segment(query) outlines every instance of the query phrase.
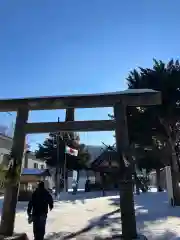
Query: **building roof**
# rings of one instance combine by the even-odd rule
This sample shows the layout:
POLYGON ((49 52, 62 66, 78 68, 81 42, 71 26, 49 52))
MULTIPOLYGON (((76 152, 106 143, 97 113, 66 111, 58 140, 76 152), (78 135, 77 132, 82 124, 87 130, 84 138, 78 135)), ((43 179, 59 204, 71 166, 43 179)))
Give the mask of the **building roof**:
POLYGON ((92 145, 86 145, 85 148, 88 152, 90 155, 89 164, 91 164, 104 150, 104 146, 92 145))
POLYGON ((117 152, 113 150, 109 150, 106 148, 91 164, 91 168, 95 170, 98 169, 98 171, 110 171, 117 170, 117 152))
POLYGON ((24 168, 22 172, 22 175, 31 175, 46 176, 50 176, 50 173, 48 169, 36 169, 24 168))
POLYGON ((105 161, 113 161, 117 159, 117 153, 116 151, 106 150, 102 152, 92 163, 92 165, 96 165, 96 166, 101 164, 105 161))

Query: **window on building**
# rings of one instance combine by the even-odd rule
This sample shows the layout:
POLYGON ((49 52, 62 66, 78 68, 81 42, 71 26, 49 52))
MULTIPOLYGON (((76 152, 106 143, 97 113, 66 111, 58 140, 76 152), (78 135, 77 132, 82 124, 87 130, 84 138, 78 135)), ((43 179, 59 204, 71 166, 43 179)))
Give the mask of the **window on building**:
POLYGON ((34 163, 34 168, 38 169, 36 168, 38 168, 38 164, 36 163, 34 163))
POLYGON ((41 165, 41 169, 44 169, 44 165, 41 165))

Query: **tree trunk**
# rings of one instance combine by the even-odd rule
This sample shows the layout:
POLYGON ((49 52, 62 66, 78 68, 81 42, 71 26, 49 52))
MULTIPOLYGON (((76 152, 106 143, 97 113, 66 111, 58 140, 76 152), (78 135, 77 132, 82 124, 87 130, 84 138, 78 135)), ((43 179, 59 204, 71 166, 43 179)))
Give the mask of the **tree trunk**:
POLYGON ((136 194, 136 195, 140 195, 140 188, 138 178, 136 172, 134 175, 135 182, 136 194))
POLYGON ((24 154, 24 168, 28 168, 28 156, 29 154, 27 150, 26 150, 24 154))
POLYGON ((102 191, 102 195, 105 196, 105 187, 106 189, 105 182, 105 176, 103 172, 101 175, 101 185, 102 191))
POLYGON ((77 189, 78 191, 79 184, 80 174, 80 170, 77 170, 77 189))
POLYGON ((57 198, 60 193, 60 178, 61 174, 60 173, 60 169, 58 168, 56 168, 55 179, 55 186, 56 192, 55 190, 55 195, 57 198))
POLYGON ((170 124, 162 119, 160 119, 161 124, 163 125, 165 129, 168 136, 168 142, 169 148, 171 152, 171 159, 170 163, 171 169, 172 182, 173 194, 174 205, 176 206, 180 206, 180 196, 179 179, 179 170, 178 161, 175 149, 175 145, 176 141, 175 136, 173 140, 173 138, 174 134, 172 129, 170 128, 170 124))
POLYGON ((65 188, 67 189, 65 189, 67 193, 68 191, 68 170, 66 170, 65 177, 65 188))
POLYGON ((173 153, 172 156, 171 168, 172 182, 173 193, 174 203, 175 206, 180 206, 180 195, 179 180, 179 173, 177 165, 176 153, 173 153))
POLYGON ((157 191, 159 192, 163 191, 161 187, 161 183, 160 179, 161 181, 160 176, 160 170, 158 167, 156 170, 156 181, 157 191))
POLYGON ((176 154, 175 148, 175 144, 173 144, 173 142, 171 138, 169 138, 169 142, 171 147, 172 155, 170 164, 171 166, 172 183, 173 192, 174 204, 176 206, 180 206, 180 196, 179 179, 179 171, 178 162, 177 162, 178 160, 176 154))

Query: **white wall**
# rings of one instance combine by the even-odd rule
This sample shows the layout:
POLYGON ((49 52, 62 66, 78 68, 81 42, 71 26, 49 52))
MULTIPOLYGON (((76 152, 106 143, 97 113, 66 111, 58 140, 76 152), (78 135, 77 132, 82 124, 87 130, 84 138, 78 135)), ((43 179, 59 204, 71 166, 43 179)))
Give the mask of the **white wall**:
MULTIPOLYGON (((81 172, 80 170, 80 174, 78 184, 78 189, 80 189, 84 190, 85 189, 85 185, 87 178, 87 174, 88 176, 87 172, 82 170, 81 172)), ((88 179, 93 183, 95 183, 95 174, 94 176, 93 172, 89 172, 89 174, 88 179)), ((72 189, 72 186, 73 176, 69 177, 68 178, 68 189, 72 189)), ((77 174, 74 174, 75 179, 76 177, 75 175, 77 174)), ((75 170, 74 172, 76 172, 75 170)))
MULTIPOLYGON (((84 191, 85 187, 85 183, 87 179, 86 177, 81 177, 79 178, 78 189, 83 189, 84 191)), ((72 189, 72 185, 73 177, 68 177, 68 189, 72 189)))
MULTIPOLYGON (((35 158, 35 156, 31 157, 32 156, 28 156, 28 161, 27 168, 34 168, 34 165, 36 162, 37 166, 36 168, 41 169, 42 169, 41 166, 43 166, 43 169, 46 169, 46 163, 40 160, 35 158)), ((0 164, 1 164, 4 158, 5 153, 6 154, 8 154, 11 152, 8 149, 4 148, 0 148, 0 164)), ((25 165, 25 159, 23 156, 22 166, 24 169, 25 165)))
MULTIPOLYGON (((12 138, 5 136, 2 134, 0 134, 0 163, 2 163, 4 153, 5 154, 9 154, 12 146, 12 138)), ((37 165, 37 168, 41 169, 41 166, 43 166, 45 170, 46 166, 46 163, 40 160, 36 159, 35 155, 34 154, 30 152, 28 155, 28 162, 27 167, 30 168, 34 168, 34 163, 38 164, 37 165)), ((25 165, 25 160, 23 156, 22 166, 24 169, 25 165)))
POLYGON ((30 158, 28 158, 28 166, 26 167, 31 168, 35 168, 34 165, 36 162, 37 166, 36 168, 41 169, 43 169, 41 167, 42 165, 45 170, 46 166, 46 163, 42 161, 37 159, 37 160, 30 158))

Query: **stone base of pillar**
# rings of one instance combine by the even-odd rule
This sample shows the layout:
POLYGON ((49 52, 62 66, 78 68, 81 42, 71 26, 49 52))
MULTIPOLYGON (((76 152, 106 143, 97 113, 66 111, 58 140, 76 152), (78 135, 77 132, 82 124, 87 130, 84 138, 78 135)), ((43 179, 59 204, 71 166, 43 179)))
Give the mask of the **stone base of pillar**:
POLYGON ((7 237, 9 236, 4 236, 0 235, 0 240, 29 240, 29 239, 25 233, 20 233, 22 234, 14 234, 13 236, 7 237))

